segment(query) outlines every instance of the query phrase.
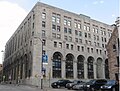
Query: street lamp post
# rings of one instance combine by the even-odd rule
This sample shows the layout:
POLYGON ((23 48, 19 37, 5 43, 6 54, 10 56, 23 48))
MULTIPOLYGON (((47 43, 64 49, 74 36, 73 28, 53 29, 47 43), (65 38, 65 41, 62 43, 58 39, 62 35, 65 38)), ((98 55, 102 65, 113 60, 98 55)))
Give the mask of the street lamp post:
POLYGON ((41 89, 43 89, 43 40, 42 39, 38 37, 34 37, 34 38, 38 38, 40 41, 42 45, 42 53, 41 66, 41 89))

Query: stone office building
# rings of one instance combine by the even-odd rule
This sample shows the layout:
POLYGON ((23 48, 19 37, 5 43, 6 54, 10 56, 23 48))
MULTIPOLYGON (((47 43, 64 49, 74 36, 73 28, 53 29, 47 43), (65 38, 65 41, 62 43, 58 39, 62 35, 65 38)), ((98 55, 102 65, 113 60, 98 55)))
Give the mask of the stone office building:
POLYGON ((92 19, 88 16, 80 14, 77 14, 64 10, 39 2, 38 2, 29 13, 11 37, 6 44, 5 49, 5 57, 3 65, 4 73, 5 77, 6 76, 5 80, 8 81, 12 81, 13 83, 17 83, 19 79, 21 84, 26 84, 37 85, 39 86, 41 82, 41 69, 43 65, 44 75, 44 79, 49 79, 51 83, 53 81, 56 79, 63 79, 61 78, 70 79, 81 79, 86 80, 100 78, 109 78, 108 66, 107 57, 107 53, 105 47, 111 35, 113 28, 113 27, 107 24, 92 19), (42 54, 47 55, 48 59, 47 61, 42 63, 42 54))

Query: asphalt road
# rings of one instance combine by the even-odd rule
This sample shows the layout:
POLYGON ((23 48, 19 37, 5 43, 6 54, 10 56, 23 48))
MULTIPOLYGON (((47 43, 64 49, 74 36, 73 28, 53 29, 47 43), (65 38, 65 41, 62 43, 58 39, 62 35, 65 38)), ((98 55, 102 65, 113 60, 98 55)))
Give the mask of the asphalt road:
POLYGON ((49 88, 45 88, 41 90, 41 89, 37 87, 29 86, 20 85, 18 86, 19 85, 15 85, 11 84, 13 85, 0 85, 0 91, 74 91, 72 90, 68 90, 64 88, 57 89, 49 88))

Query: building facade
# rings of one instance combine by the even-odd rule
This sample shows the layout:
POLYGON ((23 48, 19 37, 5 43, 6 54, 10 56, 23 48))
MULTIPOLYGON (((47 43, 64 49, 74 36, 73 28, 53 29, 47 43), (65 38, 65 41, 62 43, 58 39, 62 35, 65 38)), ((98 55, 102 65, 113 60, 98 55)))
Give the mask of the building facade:
POLYGON ((120 80, 120 72, 119 74, 120 67, 120 63, 119 58, 120 52, 119 48, 120 48, 119 42, 120 44, 119 37, 119 31, 118 31, 120 27, 120 17, 118 17, 116 21, 116 25, 110 39, 109 40, 108 44, 107 45, 108 58, 109 64, 108 62, 109 66, 109 69, 110 79, 113 79, 119 81, 119 84, 120 82, 119 78, 120 80))
POLYGON ((54 7, 40 2, 38 2, 23 21, 12 36, 11 37, 6 44, 5 49, 5 56, 3 64, 3 68, 4 70, 3 72, 6 77, 5 80, 8 81, 12 81, 13 83, 17 83, 19 79, 21 84, 27 84, 36 85, 40 86, 41 84, 40 79, 42 78, 41 73, 45 76, 44 77, 45 81, 49 81, 51 82, 57 79, 64 79, 62 78, 71 79, 81 79, 86 80, 100 78, 109 78, 108 62, 106 49, 105 47, 111 35, 113 28, 112 26, 92 19, 88 16, 76 14, 71 12, 54 7), (45 57, 46 58, 42 58, 42 53, 45 57))
POLYGON ((4 65, 0 64, 0 84, 2 82, 2 78, 3 66, 4 65))

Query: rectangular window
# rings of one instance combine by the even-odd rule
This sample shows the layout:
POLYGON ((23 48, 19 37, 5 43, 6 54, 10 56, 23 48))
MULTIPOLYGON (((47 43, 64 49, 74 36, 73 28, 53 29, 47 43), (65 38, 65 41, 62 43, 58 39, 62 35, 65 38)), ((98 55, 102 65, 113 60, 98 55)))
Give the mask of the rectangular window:
POLYGON ((69 41, 72 42, 72 38, 73 37, 69 36, 69 41))
POLYGON ((56 33, 52 33, 52 37, 55 38, 56 38, 56 33))
POLYGON ((54 41, 54 47, 57 47, 57 42, 54 41))
POLYGON ((77 46, 77 50, 80 51, 80 46, 77 46))
POLYGON ((91 52, 93 53, 93 48, 91 48, 91 52))
POLYGON ((95 29, 96 33, 98 33, 98 29, 95 29))
POLYGON ((68 20, 68 26, 71 26, 71 22, 72 21, 68 20))
POLYGON ((64 33, 67 33, 67 29, 68 28, 64 27, 64 33))
POLYGON ((98 54, 98 49, 96 49, 96 53, 98 54))
POLYGON ((75 42, 79 43, 78 42, 78 38, 75 38, 75 42))
POLYGON ((85 40, 85 43, 88 44, 88 42, 89 41, 85 40))
POLYGON ((91 45, 91 41, 88 41, 88 44, 91 45))
POLYGON ((85 33, 85 37, 87 38, 87 33, 85 33))
POLYGON ((45 37, 45 30, 42 30, 42 37, 45 37))
POLYGON ((57 23, 60 23, 60 19, 61 18, 57 17, 57 23))
POLYGON ((94 35, 94 40, 96 40, 96 35, 94 35))
POLYGON ((42 19, 46 19, 46 13, 42 13, 42 19))
POLYGON ((34 30, 34 24, 33 22, 32 27, 34 30))
POLYGON ((64 36, 64 38, 67 42, 68 39, 67 36, 64 36))
POLYGON ((69 44, 66 44, 66 49, 69 49, 69 44))
POLYGON ((81 24, 78 23, 78 29, 81 29, 81 24))
POLYGON ((84 30, 87 30, 87 26, 84 25, 84 30))
POLYGON ((46 44, 46 40, 44 39, 42 41, 44 47, 46 44))
POLYGON ((56 23, 54 22, 56 22, 56 17, 54 16, 52 16, 52 22, 56 23))
POLYGON ((78 35, 78 31, 76 29, 75 31, 75 35, 78 35))
POLYGON ((81 50, 82 48, 82 52, 84 52, 84 47, 82 45, 81 50))
POLYGON ((90 52, 90 48, 87 48, 88 54, 90 52))
POLYGON ((67 25, 67 21, 68 20, 64 19, 64 25, 67 25))
POLYGON ((83 32, 79 31, 79 35, 81 38, 82 34, 82 33, 83 32))
POLYGON ((52 30, 55 31, 56 29, 56 25, 52 24, 52 30))
POLYGON ((45 24, 46 25, 44 20, 43 22, 42 20, 42 27, 45 28, 45 24))
POLYGON ((79 43, 82 43, 82 39, 79 39, 79 43))
POLYGON ((57 26, 57 31, 60 32, 60 26, 57 26))
POLYGON ((59 42, 59 48, 62 48, 62 44, 63 43, 59 42))
POLYGON ((88 34, 88 38, 91 38, 91 34, 89 32, 88 34))
POLYGON ((59 34, 57 34, 57 39, 61 39, 61 35, 59 34))
POLYGON ((73 45, 71 43, 71 50, 73 50, 73 45))
POLYGON ((100 50, 100 54, 102 54, 102 50, 100 50))
POLYGON ((97 41, 99 41, 99 36, 97 36, 97 41))
POLYGON ((77 28, 77 23, 74 23, 74 27, 77 28))
POLYGON ((87 31, 90 31, 90 27, 88 25, 87 27, 87 31))
POLYGON ((68 29, 68 33, 71 34, 72 34, 72 31, 69 27, 68 29))

